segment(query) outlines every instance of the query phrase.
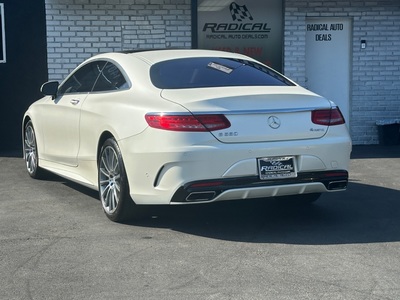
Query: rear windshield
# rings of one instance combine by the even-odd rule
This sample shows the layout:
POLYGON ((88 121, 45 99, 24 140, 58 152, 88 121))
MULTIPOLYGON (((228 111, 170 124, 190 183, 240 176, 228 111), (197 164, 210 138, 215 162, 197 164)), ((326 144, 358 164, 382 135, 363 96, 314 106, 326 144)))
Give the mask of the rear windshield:
POLYGON ((188 58, 169 60, 157 63, 151 67, 150 74, 152 82, 157 88, 164 89, 176 89, 233 86, 282 86, 295 85, 278 73, 269 68, 251 61, 229 58, 201 57, 199 58, 188 58))

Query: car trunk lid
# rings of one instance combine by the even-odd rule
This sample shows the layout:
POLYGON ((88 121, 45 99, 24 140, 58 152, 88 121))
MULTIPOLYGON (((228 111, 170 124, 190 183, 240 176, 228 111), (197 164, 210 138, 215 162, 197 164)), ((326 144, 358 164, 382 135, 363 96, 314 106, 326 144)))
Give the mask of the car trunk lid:
POLYGON ((332 105, 330 101, 298 86, 289 87, 232 87, 192 89, 162 90, 161 95, 164 99, 180 104, 193 114, 224 114, 232 124, 229 128, 211 132, 217 139, 225 143, 280 141, 321 138, 327 131, 327 126, 313 124, 311 117, 311 111, 321 109, 329 109, 332 105))

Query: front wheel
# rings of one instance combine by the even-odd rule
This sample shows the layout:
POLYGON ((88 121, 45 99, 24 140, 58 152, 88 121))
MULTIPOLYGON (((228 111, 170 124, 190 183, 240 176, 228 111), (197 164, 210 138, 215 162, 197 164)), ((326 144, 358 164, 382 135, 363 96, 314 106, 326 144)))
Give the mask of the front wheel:
POLYGON ((136 206, 130 197, 129 192, 129 187, 123 161, 121 152, 117 143, 113 137, 105 141, 101 149, 98 162, 98 177, 99 195, 104 212, 109 219, 116 222, 120 222, 128 220, 134 217, 136 206))

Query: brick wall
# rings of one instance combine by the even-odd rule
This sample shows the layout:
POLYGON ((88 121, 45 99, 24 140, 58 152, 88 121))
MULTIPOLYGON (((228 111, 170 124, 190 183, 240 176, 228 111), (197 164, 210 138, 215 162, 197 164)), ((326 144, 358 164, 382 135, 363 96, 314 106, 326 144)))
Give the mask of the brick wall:
MULTIPOLYGON (((353 46, 352 61, 351 112, 350 128, 354 144, 378 144, 378 136, 375 120, 393 117, 400 118, 400 5, 399 0, 344 1, 304 0, 286 0, 284 18, 285 22, 284 51, 284 73, 302 85, 305 84, 306 65, 305 56, 305 38, 306 32, 305 23, 307 17, 349 17, 353 19, 353 46), (363 39, 367 40, 367 49, 361 51, 359 42, 363 39)), ((46 0, 49 79, 54 80, 61 80, 79 63, 96 53, 138 48, 191 47, 191 0, 46 0)))
POLYGON ((352 77, 350 110, 351 114, 350 126, 353 144, 378 144, 378 135, 375 123, 378 119, 400 118, 400 4, 399 0, 387 1, 319 1, 312 0, 306 1, 286 0, 285 19, 285 41, 284 54, 285 64, 284 68, 285 74, 291 77, 299 83, 304 85, 306 68, 305 61, 305 25, 306 17, 351 17, 353 21, 352 77), (367 48, 362 50, 360 46, 361 40, 367 40, 367 48))
POLYGON ((70 71, 85 59, 95 54, 103 52, 142 48, 163 48, 167 47, 186 48, 191 48, 191 9, 190 0, 46 0, 47 28, 48 60, 49 76, 50 80, 63 80, 70 71))

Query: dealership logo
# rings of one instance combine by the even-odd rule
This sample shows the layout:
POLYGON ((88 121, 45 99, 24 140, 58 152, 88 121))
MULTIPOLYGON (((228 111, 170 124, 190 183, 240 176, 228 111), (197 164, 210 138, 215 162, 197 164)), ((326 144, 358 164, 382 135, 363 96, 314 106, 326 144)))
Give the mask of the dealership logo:
POLYGON ((230 5, 230 10, 232 17, 233 21, 242 21, 248 19, 252 21, 253 19, 252 15, 251 14, 245 5, 239 6, 236 2, 232 2, 230 5))
MULTIPOLYGON (((205 23, 202 29, 203 32, 218 33, 251 33, 249 34, 256 33, 270 33, 271 29, 268 23, 254 22, 254 19, 246 5, 239 5, 235 2, 232 2, 229 7, 231 16, 234 22, 230 23, 223 22, 219 23, 205 23)), ((262 36, 257 38, 267 38, 267 35, 262 36)), ((245 38, 250 38, 253 36, 245 36, 245 38)))

